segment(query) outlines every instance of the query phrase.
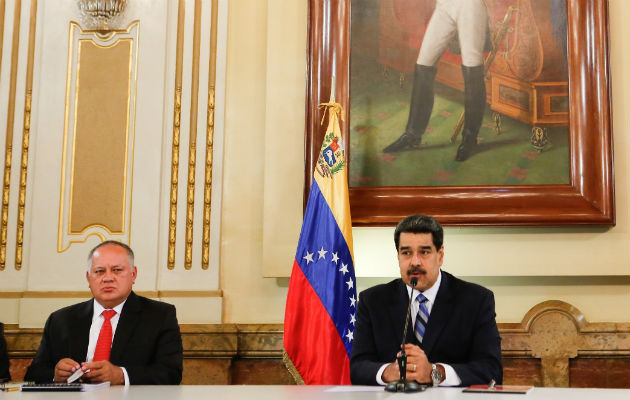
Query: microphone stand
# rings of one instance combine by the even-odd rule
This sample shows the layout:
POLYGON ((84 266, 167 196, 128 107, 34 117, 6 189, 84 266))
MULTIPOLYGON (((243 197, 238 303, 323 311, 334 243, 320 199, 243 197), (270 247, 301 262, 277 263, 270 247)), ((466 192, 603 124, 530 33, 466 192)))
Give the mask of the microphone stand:
POLYGON ((409 381, 406 379, 407 361, 407 357, 404 346, 406 339, 410 315, 411 305, 413 298, 413 290, 417 284, 418 279, 414 277, 410 281, 412 289, 410 296, 404 327, 400 356, 397 357, 400 373, 400 380, 388 383, 385 387, 385 391, 392 392, 404 392, 408 393, 422 391, 426 389, 426 385, 421 385, 414 381, 409 381))

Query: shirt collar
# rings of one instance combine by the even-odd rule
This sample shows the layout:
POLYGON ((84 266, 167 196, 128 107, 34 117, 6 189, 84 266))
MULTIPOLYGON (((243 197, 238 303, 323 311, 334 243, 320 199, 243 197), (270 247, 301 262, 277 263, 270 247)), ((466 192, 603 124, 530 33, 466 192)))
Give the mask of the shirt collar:
MULTIPOLYGON (((433 286, 421 293, 427 298, 427 299, 432 305, 435 301, 441 282, 441 270, 440 268, 436 281, 433 286)), ((420 292, 416 289, 413 289, 414 295, 413 294, 414 300, 420 292)), ((408 295, 411 295, 412 288, 408 285, 406 285, 408 295)))
MULTIPOLYGON (((106 310, 95 298, 94 301, 94 309, 93 318, 100 316, 104 310, 106 310)), ((123 307, 126 301, 126 298, 123 302, 112 308, 117 314, 115 315, 120 315, 123 307)))

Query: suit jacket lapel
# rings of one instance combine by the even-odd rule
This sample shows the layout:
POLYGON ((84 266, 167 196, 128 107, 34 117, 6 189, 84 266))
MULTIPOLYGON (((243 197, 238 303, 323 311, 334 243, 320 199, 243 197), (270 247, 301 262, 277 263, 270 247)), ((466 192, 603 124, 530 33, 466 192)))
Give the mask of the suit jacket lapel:
POLYGON ((128 297, 124 305, 115 332, 110 357, 110 361, 115 365, 121 360, 128 342, 132 335, 139 320, 137 314, 142 310, 136 294, 132 291, 128 297))
POLYGON ((452 293, 449 289, 450 284, 449 275, 442 270, 442 275, 440 287, 430 314, 422 344, 423 349, 429 358, 432 349, 439 338, 443 329, 446 325, 453 311, 453 304, 451 300, 452 293))
POLYGON ((70 326, 71 331, 70 336, 70 357, 75 361, 80 363, 81 362, 86 361, 88 344, 89 344, 89 335, 92 322, 93 312, 93 300, 90 300, 81 304, 77 313, 75 322, 71 328, 70 326))

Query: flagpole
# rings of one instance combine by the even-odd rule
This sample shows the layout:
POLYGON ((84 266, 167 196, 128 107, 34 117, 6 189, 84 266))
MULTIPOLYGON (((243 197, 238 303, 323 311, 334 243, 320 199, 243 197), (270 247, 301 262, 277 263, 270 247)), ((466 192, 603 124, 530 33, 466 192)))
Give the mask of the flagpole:
POLYGON ((334 104, 336 101, 335 95, 336 83, 336 76, 333 72, 333 74, 331 78, 331 91, 329 99, 329 103, 334 104))
POLYGON ((331 88, 331 93, 329 99, 329 103, 334 104, 336 99, 335 95, 336 77, 336 54, 337 53, 333 52, 333 57, 331 66, 332 66, 331 88))

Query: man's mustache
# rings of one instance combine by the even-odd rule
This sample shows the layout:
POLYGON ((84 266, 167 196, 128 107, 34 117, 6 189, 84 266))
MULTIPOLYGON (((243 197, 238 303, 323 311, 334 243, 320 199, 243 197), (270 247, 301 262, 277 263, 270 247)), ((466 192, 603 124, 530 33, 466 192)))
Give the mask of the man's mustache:
POLYGON ((427 272, 426 270, 420 267, 412 267, 407 270, 407 274, 408 276, 414 274, 421 274, 425 275, 427 272))

